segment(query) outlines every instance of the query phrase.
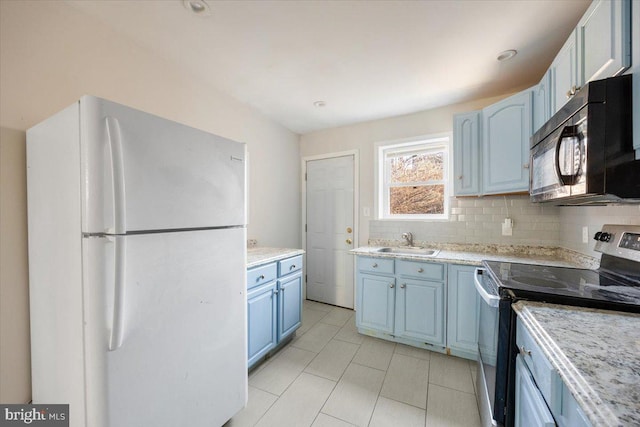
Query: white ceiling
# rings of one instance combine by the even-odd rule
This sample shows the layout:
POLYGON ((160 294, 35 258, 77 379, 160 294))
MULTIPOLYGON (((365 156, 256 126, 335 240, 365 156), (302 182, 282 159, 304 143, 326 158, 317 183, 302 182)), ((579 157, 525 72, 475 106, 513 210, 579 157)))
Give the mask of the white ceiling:
POLYGON ((536 83, 588 6, 589 0, 477 1, 209 1, 211 16, 195 16, 184 7, 181 0, 141 1, 69 1, 75 6, 96 17, 137 43, 183 68, 185 72, 251 106, 295 132, 302 134, 326 128, 420 111, 459 102, 508 93, 536 83), (498 53, 507 49, 518 49, 519 55, 503 63, 496 60, 498 53), (327 102, 323 109, 312 106, 318 99, 327 102))

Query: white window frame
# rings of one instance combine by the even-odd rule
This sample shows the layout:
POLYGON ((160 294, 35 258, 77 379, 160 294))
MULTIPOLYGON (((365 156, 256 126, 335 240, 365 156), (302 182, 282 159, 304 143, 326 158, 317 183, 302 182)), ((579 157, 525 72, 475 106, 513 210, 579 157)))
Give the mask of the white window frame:
POLYGON ((449 201, 453 184, 450 178, 451 169, 451 133, 432 135, 406 140, 376 144, 376 202, 377 219, 382 220, 449 220, 449 201), (390 214, 389 196, 391 184, 386 160, 389 153, 415 152, 413 151, 440 151, 444 152, 443 171, 443 180, 428 182, 432 184, 444 184, 444 214, 390 214))

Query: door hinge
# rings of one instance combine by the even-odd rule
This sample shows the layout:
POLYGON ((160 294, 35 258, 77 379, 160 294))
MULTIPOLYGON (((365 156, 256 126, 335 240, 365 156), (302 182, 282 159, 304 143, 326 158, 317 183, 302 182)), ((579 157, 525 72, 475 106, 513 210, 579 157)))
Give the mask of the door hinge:
POLYGON ((307 174, 306 171, 304 177, 306 178, 304 178, 306 182, 307 180, 307 174))
POLYGON ((307 232, 307 224, 305 224, 305 232, 307 232))
POLYGON ((307 276, 305 273, 305 283, 308 281, 307 276))

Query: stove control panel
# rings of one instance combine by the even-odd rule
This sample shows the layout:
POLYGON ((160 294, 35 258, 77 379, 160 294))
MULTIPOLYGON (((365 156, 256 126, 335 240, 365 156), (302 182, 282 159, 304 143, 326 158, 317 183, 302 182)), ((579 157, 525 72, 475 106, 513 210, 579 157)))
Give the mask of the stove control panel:
POLYGON ((615 225, 605 224, 601 230, 595 234, 594 239, 596 242, 594 250, 605 254, 640 262, 640 225, 615 225))
POLYGON ((633 250, 640 251, 640 233, 623 233, 619 246, 621 248, 633 250))

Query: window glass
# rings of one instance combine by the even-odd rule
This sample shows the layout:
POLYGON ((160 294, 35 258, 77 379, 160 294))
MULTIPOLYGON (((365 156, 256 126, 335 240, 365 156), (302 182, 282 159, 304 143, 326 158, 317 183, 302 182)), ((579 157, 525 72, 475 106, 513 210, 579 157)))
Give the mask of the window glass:
POLYGON ((439 137, 422 141, 416 141, 379 147, 378 160, 378 209, 380 218, 397 219, 434 219, 447 218, 448 195, 448 138, 439 137))

